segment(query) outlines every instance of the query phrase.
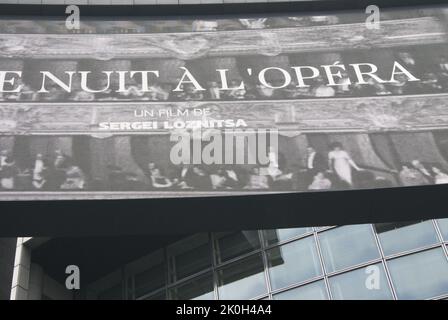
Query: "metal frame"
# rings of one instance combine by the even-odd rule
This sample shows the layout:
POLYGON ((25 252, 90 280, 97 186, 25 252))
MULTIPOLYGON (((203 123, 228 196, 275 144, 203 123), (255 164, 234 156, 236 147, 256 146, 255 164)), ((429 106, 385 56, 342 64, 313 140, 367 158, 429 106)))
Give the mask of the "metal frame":
MULTIPOLYGON (((381 264, 383 268, 387 282, 388 287, 394 300, 399 300, 393 281, 393 278, 388 267, 388 261, 437 248, 441 248, 448 263, 448 239, 444 239, 439 226, 436 220, 432 220, 432 224, 437 237, 437 242, 429 245, 405 251, 390 255, 385 255, 379 238, 372 224, 369 231, 373 233, 375 245, 379 253, 379 257, 371 260, 354 265, 332 272, 327 272, 319 238, 319 234, 338 227, 313 228, 313 230, 284 240, 271 245, 267 244, 265 236, 262 230, 257 231, 260 247, 257 249, 221 263, 218 263, 217 257, 218 251, 216 244, 217 239, 215 233, 208 233, 209 242, 209 246, 212 256, 212 262, 211 266, 194 274, 169 284, 168 269, 169 267, 166 262, 168 258, 167 247, 163 248, 165 259, 165 269, 166 285, 164 287, 139 297, 136 297, 134 292, 122 298, 145 299, 163 293, 167 299, 170 298, 169 294, 169 290, 175 287, 198 277, 211 273, 213 284, 213 291, 214 299, 219 300, 219 292, 218 273, 219 269, 233 264, 242 260, 256 255, 260 255, 263 263, 263 276, 266 288, 266 292, 258 296, 250 298, 255 300, 268 298, 272 300, 274 295, 320 281, 324 282, 325 287, 328 299, 334 299, 330 286, 330 278, 339 275, 372 265, 377 264, 381 264), (303 239, 313 236, 319 260, 322 271, 321 275, 277 289, 272 289, 267 256, 267 251, 274 248, 303 239)), ((124 284, 129 283, 129 281, 134 284, 134 274, 126 274, 122 280, 124 284)), ((448 298, 448 293, 428 298, 429 299, 444 299, 448 298)), ((189 241, 187 238, 180 241, 189 241)))

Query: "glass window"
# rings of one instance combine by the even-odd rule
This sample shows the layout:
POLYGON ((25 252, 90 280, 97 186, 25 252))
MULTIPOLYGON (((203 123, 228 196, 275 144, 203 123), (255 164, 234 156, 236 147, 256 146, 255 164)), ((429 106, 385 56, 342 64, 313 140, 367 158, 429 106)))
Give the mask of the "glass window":
POLYGON ((289 239, 297 237, 304 234, 312 231, 313 230, 310 226, 310 228, 298 228, 280 229, 268 230, 264 230, 263 233, 265 240, 266 245, 273 245, 277 243, 282 242, 289 239))
POLYGON ((144 271, 137 273, 134 277, 135 290, 135 294, 136 298, 140 297, 147 294, 157 290, 165 286, 166 284, 166 276, 165 271, 166 269, 164 261, 163 256, 160 251, 155 254, 151 255, 150 264, 146 266, 144 271))
POLYGON ((169 267, 170 281, 175 282, 181 279, 199 272, 211 267, 212 261, 212 252, 208 234, 197 234, 197 235, 181 241, 167 248, 169 267))
POLYGON ((448 219, 441 219, 437 220, 439 227, 440 230, 443 236, 444 240, 448 240, 448 219))
POLYGON ((273 289, 278 289, 292 284, 301 282, 313 278, 322 274, 321 267, 315 244, 314 237, 311 236, 304 239, 299 240, 268 250, 267 253, 270 277, 273 289))
POLYGON ((272 297, 276 300, 327 300, 328 298, 327 292, 323 281, 318 281, 313 283, 293 289, 275 295, 272 297))
POLYGON ((121 300, 123 299, 122 292, 122 285, 120 284, 117 285, 112 287, 99 293, 97 299, 100 300, 121 300))
POLYGON ((217 261, 219 263, 229 260, 253 251, 260 248, 260 242, 259 238, 258 231, 237 231, 239 232, 225 233, 219 233, 215 234, 216 239, 217 261))
POLYGON ((376 224, 375 228, 381 243, 385 255, 389 255, 422 247, 436 243, 438 241, 432 221, 425 221, 421 222, 388 223, 376 224))
POLYGON ((194 279, 181 284, 169 290, 171 299, 176 300, 213 300, 214 298, 212 275, 211 273, 206 275, 200 276, 194 279))
POLYGON ((354 225, 350 226, 345 226, 325 231, 319 234, 320 243, 326 267, 328 272, 331 272, 372 260, 377 258, 380 256, 377 248, 372 230, 370 225, 354 225))
POLYGON ((330 288, 334 299, 339 300, 379 300, 392 299, 392 295, 390 289, 385 273, 384 268, 382 264, 377 264, 362 268, 336 276, 329 278, 330 288))
POLYGON ((166 300, 166 296, 165 291, 166 290, 161 291, 155 294, 145 298, 144 300, 166 300))
POLYGON ((446 257, 441 249, 430 250, 405 256, 388 261, 388 265, 396 292, 399 299, 422 299, 429 298, 448 293, 448 263, 446 257))
POLYGON ((125 281, 127 289, 126 292, 127 296, 126 299, 129 300, 134 300, 133 283, 133 279, 132 277, 128 277, 125 281))
POLYGON ((218 282, 219 298, 223 300, 230 299, 250 299, 266 293, 266 287, 263 263, 262 260, 261 255, 258 254, 241 260, 224 267, 218 270, 218 282))

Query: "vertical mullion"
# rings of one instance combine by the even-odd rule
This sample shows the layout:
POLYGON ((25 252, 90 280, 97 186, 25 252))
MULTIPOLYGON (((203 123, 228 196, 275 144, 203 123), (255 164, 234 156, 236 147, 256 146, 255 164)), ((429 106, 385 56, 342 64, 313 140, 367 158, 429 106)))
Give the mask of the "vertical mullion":
POLYGON ((444 242, 443 236, 441 231, 436 220, 434 219, 433 218, 432 222, 436 231, 437 236, 441 245, 442 245, 442 249, 444 253, 446 258, 448 259, 448 249, 444 242))
POLYGON ((261 241, 261 246, 262 260, 264 267, 264 275, 269 299, 272 300, 272 291, 270 278, 269 269, 269 265, 267 255, 267 251, 265 248, 265 244, 263 232, 262 230, 258 230, 259 241, 261 241))
POLYGON ((211 245, 212 255, 212 277, 214 294, 214 298, 215 300, 219 300, 218 281, 217 267, 216 267, 218 259, 217 255, 218 253, 218 249, 215 242, 215 237, 214 233, 209 233, 209 240, 211 245))
POLYGON ((333 300, 332 291, 331 293, 329 282, 325 265, 322 253, 319 239, 318 235, 319 231, 315 228, 313 230, 313 236, 315 240, 316 246, 317 251, 321 266, 323 275, 324 282, 329 300, 333 300))
POLYGON ((391 288, 392 295, 394 300, 398 300, 398 298, 395 289, 393 285, 392 278, 388 267, 386 258, 380 241, 379 237, 373 224, 371 224, 371 229, 374 235, 375 241, 380 254, 384 269, 385 269, 386 277, 390 290, 391 288))

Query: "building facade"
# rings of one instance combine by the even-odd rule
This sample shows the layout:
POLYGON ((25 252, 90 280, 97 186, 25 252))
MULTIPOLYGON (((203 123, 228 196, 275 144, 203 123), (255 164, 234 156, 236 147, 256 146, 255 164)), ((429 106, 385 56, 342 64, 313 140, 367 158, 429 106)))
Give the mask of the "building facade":
POLYGON ((447 299, 448 292, 448 219, 415 222, 312 228, 297 228, 272 230, 204 233, 161 241, 158 237, 145 237, 106 239, 99 245, 93 244, 100 239, 37 239, 19 239, 12 289, 11 299, 141 299, 145 300, 184 299, 345 299, 447 299), (65 286, 65 265, 79 265, 82 287, 78 290, 67 290, 65 286), (106 256, 103 251, 114 241, 118 241, 122 246, 106 256), (109 260, 108 269, 93 266, 100 260, 109 260), (134 258, 124 257, 134 247, 134 258), (92 272, 92 268, 99 268, 94 276, 82 274, 92 272), (150 253, 142 255, 149 247, 153 247, 150 253), (158 248, 156 242, 165 244, 158 248))

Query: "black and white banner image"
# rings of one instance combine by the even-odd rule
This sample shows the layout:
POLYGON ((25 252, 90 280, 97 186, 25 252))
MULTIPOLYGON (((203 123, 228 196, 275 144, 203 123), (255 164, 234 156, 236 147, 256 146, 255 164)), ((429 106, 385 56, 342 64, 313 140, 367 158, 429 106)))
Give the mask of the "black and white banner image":
POLYGON ((3 17, 0 21, 0 200, 117 199, 181 197, 388 188, 448 183, 448 7, 424 9, 383 9, 378 26, 366 24, 364 12, 331 13, 326 15, 300 14, 254 17, 178 19, 130 18, 126 21, 86 18, 81 20, 79 29, 68 30, 63 19, 15 19, 3 17))

